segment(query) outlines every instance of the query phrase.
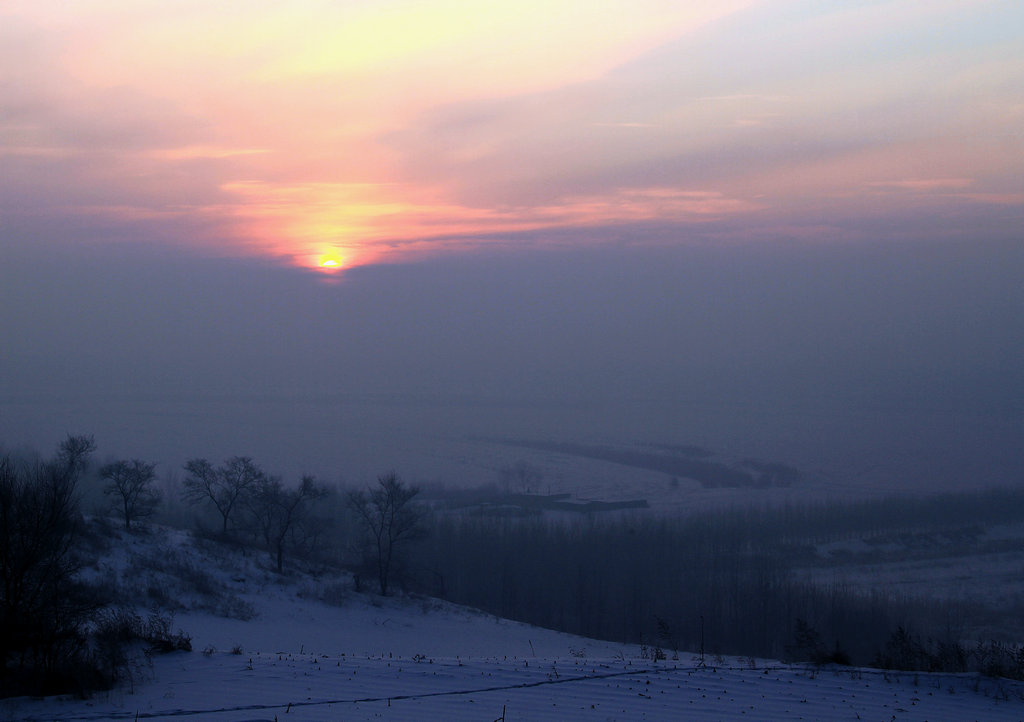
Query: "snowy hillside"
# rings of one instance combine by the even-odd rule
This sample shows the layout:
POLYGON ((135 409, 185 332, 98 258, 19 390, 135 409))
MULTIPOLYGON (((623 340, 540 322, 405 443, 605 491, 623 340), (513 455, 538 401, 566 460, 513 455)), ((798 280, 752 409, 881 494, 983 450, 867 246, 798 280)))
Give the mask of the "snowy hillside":
POLYGON ((114 690, 90 698, 11 699, 0 702, 0 718, 40 720, 168 719, 184 717, 217 720, 430 720, 681 720, 792 720, 1018 720, 1024 717, 1024 685, 966 675, 935 675, 838 668, 821 670, 769 661, 706 656, 703 665, 693 652, 667 652, 667 659, 652 662, 638 647, 585 639, 512 622, 427 598, 386 599, 355 593, 345 574, 273 575, 264 556, 193 539, 188 533, 158 528, 141 534, 115 533, 107 555, 90 572, 135 601, 171 592, 178 610, 173 623, 191 636, 193 651, 148 657, 139 650, 129 678, 114 690))

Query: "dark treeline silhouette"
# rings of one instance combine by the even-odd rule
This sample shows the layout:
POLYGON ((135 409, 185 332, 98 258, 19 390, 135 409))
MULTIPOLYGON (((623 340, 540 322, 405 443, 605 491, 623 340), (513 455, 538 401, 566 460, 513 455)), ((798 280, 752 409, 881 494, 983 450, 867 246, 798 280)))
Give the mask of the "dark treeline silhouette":
POLYGON ((90 436, 67 437, 51 460, 24 461, 7 456, 0 458, 0 655, 0 695, 12 691, 56 692, 76 685, 83 669, 79 662, 88 652, 85 627, 100 603, 93 592, 76 578, 82 562, 76 552, 82 526, 76 486, 95 445, 90 436))
POLYGON ((124 640, 158 650, 188 649, 188 635, 170 633, 170 620, 156 612, 147 620, 100 589, 81 583, 79 570, 103 550, 89 547, 89 526, 81 512, 81 486, 114 497, 126 534, 147 533, 136 522, 153 513, 184 520, 181 503, 190 504, 193 525, 206 537, 266 549, 278 574, 301 559, 307 569, 344 568, 352 572, 358 592, 360 576, 375 579, 378 593, 418 590, 505 617, 589 637, 638 643, 649 657, 701 650, 714 653, 952 671, 975 670, 1024 676, 1024 651, 1000 641, 964 647, 967 631, 982 625, 1015 633, 1006 611, 865 592, 798 579, 791 567, 836 564, 821 545, 855 539, 885 542, 861 558, 886 561, 885 554, 946 556, 999 550, 1020 541, 985 535, 986 527, 1024 520, 1024 489, 1003 489, 932 496, 735 508, 668 518, 647 514, 566 513, 555 497, 508 493, 538 484, 532 467, 510 468, 504 488, 431 492, 429 502, 392 472, 362 490, 342 491, 305 477, 294 487, 267 473, 248 457, 232 457, 218 467, 200 458, 186 463, 184 483, 157 494, 153 465, 135 460, 109 463, 90 473, 91 436, 68 436, 51 459, 0 458, 0 695, 80 690, 112 685, 125 665, 124 640))
POLYGON ((664 445, 657 447, 671 453, 654 453, 633 448, 624 448, 567 442, 512 440, 497 439, 493 440, 507 445, 607 461, 627 466, 663 472, 671 475, 692 478, 706 488, 778 487, 791 485, 800 479, 800 474, 796 469, 780 463, 767 463, 754 460, 746 460, 738 466, 707 460, 691 447, 673 447, 664 445))
MULTIPOLYGON (((84 582, 78 574, 90 559, 89 530, 80 509, 79 483, 89 466, 89 459, 96 447, 91 436, 67 436, 51 459, 29 459, 6 455, 0 456, 0 697, 25 694, 80 693, 109 687, 117 681, 127 665, 126 646, 138 642, 152 651, 188 650, 191 644, 186 634, 170 634, 170 618, 154 612, 147 622, 126 626, 115 620, 136 619, 137 614, 119 614, 110 588, 84 582)), ((127 490, 130 479, 121 470, 103 477, 120 479, 127 490)), ((143 464, 142 478, 151 471, 143 464)))
POLYGON ((1024 520, 1024 488, 996 488, 969 492, 950 492, 929 496, 894 496, 867 500, 825 501, 769 507, 741 507, 702 514, 699 518, 690 518, 686 523, 735 539, 750 547, 773 547, 791 550, 809 545, 859 538, 873 538, 952 531, 977 530, 982 525, 1017 523, 1024 520))
MULTIPOLYGON (((876 660, 897 628, 913 628, 942 641, 959 642, 984 616, 966 604, 913 599, 798 581, 789 569, 791 562, 830 564, 811 545, 844 539, 940 532, 1024 519, 1024 489, 943 495, 927 498, 796 505, 770 509, 740 508, 671 519, 642 516, 612 519, 553 520, 535 517, 438 515, 419 551, 420 582, 428 592, 502 616, 586 636, 629 642, 659 642, 665 647, 694 650, 704 644, 714 652, 788 658, 803 656, 793 644, 801 626, 812 630, 829 656, 867 665, 876 660)), ((822 659, 821 648, 807 658, 822 659)), ((957 553, 945 544, 942 553, 957 553)))
MULTIPOLYGON (((769 549, 789 555, 813 553, 812 545, 854 539, 889 539, 901 536, 956 531, 962 534, 977 533, 986 525, 1016 523, 1024 520, 1024 488, 996 488, 977 491, 944 493, 931 496, 892 496, 865 500, 817 501, 769 506, 750 505, 696 512, 678 520, 698 536, 712 535, 726 539, 738 549, 769 549)), ((478 513, 511 513, 508 507, 515 506, 537 514, 545 509, 587 511, 587 503, 560 503, 570 499, 568 494, 546 495, 503 494, 492 486, 464 489, 430 488, 429 499, 437 509, 478 513)), ((646 503, 627 502, 628 506, 614 503, 596 505, 600 509, 646 507, 646 503)))

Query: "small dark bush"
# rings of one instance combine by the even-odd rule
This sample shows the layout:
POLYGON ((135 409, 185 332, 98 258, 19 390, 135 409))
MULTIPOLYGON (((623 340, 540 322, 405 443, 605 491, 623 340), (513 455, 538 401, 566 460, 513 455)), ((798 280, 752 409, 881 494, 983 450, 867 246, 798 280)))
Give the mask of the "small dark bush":
POLYGON ((93 655, 97 668, 102 671, 108 686, 115 684, 129 674, 133 663, 132 645, 141 638, 143 622, 139 615, 125 608, 103 610, 97 614, 93 635, 93 655))
POLYGON ((786 645, 786 651, 790 661, 809 662, 818 666, 830 664, 848 666, 852 663, 848 653, 842 649, 838 640, 831 649, 825 644, 817 630, 802 619, 798 618, 795 622, 792 642, 786 645))
POLYGON ((171 627, 173 620, 170 616, 154 613, 145 619, 131 609, 121 607, 102 611, 98 615, 93 636, 95 652, 103 667, 117 680, 117 671, 128 662, 130 647, 141 646, 146 653, 168 653, 178 651, 192 651, 191 638, 182 631, 172 632, 171 627))
POLYGON ((143 628, 143 638, 149 645, 149 651, 160 653, 167 653, 179 651, 192 651, 191 637, 179 629, 176 633, 171 632, 172 619, 169 615, 151 614, 143 628))
POLYGON ((840 647, 838 641, 832 651, 826 654, 820 663, 847 666, 851 666, 851 659, 848 653, 840 647))

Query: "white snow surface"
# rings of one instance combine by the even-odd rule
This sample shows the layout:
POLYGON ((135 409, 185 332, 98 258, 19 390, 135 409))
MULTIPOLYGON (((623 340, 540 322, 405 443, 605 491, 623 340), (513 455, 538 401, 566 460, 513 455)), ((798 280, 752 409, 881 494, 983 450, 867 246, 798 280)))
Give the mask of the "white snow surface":
MULTIPOLYGON (((68 697, 0 699, 0 720, 47 720, 186 719, 236 721, 275 720, 476 720, 862 720, 950 722, 1024 720, 1024 684, 972 676, 835 668, 816 669, 770 661, 705 656, 704 663, 691 651, 656 663, 641 657, 639 647, 586 639, 505 620, 473 610, 426 598, 383 598, 349 592, 335 606, 310 597, 324 583, 298 574, 279 579, 262 566, 262 557, 238 555, 241 573, 220 566, 217 577, 257 612, 250 621, 218 617, 204 611, 179 612, 174 623, 192 636, 193 651, 152 657, 135 671, 132 682, 84 700, 68 697)), ((186 534, 157 533, 158 549, 191 553, 186 534)), ((154 539, 129 538, 127 547, 154 546, 154 539)), ((110 564, 123 565, 127 554, 121 546, 110 564)))

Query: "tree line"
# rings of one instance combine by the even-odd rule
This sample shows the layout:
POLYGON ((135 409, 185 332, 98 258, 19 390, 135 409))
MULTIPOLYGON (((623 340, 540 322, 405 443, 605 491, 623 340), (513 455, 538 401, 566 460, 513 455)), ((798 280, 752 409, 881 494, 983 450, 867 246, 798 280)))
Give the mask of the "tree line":
MULTIPOLYGON (((92 468, 91 457, 97 448, 92 436, 68 436, 49 459, 0 454, 0 696, 86 691, 112 685, 125 668, 124 644, 138 642, 157 652, 191 648, 187 635, 171 633, 169 619, 158 614, 145 621, 131 610, 120 608, 109 590, 82 582, 80 571, 89 560, 88 529, 82 510, 82 480, 91 473, 100 481, 109 509, 121 517, 127 533, 156 513, 163 499, 156 485, 155 465, 138 459, 121 459, 92 468)), ((283 573, 286 554, 305 557, 323 554, 339 504, 321 504, 338 493, 306 475, 293 487, 265 471, 249 457, 233 457, 216 466, 204 459, 189 459, 181 492, 182 501, 211 510, 220 522, 219 536, 256 543, 269 553, 277 571, 283 573)), ((352 521, 350 552, 359 556, 352 568, 375 580, 379 593, 387 595, 406 543, 421 535, 422 510, 414 502, 419 490, 404 483, 395 473, 387 473, 368 488, 347 491, 341 505, 352 521)))
MULTIPOLYGON (((911 533, 972 524, 1014 521, 1024 517, 1024 490, 1001 490, 926 498, 730 509, 668 519, 647 515, 558 519, 543 516, 509 517, 429 508, 419 490, 389 471, 364 488, 342 490, 306 475, 291 484, 267 472, 249 457, 235 456, 216 464, 201 458, 188 459, 180 487, 159 489, 155 465, 139 459, 114 460, 96 467, 89 462, 97 446, 90 436, 68 436, 49 459, 22 459, 0 454, 0 695, 27 690, 61 690, 84 685, 82 669, 100 646, 89 629, 103 629, 104 620, 143 635, 167 626, 109 613, 113 601, 78 581, 83 553, 82 479, 93 479, 127 532, 177 499, 194 509, 207 534, 261 547, 279 574, 298 558, 349 568, 358 592, 367 587, 383 595, 401 591, 426 593, 505 617, 589 637, 639 643, 649 650, 695 650, 783 658, 859 662, 908 658, 912 655, 890 653, 893 630, 941 630, 927 637, 943 650, 958 642, 972 611, 966 607, 811 584, 796 580, 789 563, 816 543, 881 532, 911 533)), ((538 483, 539 470, 523 465, 502 470, 498 477, 507 491, 538 483)), ((161 646, 182 645, 182 639, 164 639, 161 646)))
POLYGON ((720 533, 708 533, 705 523, 687 524, 685 520, 647 517, 601 521, 554 522, 540 518, 456 517, 435 517, 425 540, 418 546, 415 567, 423 588, 433 594, 504 617, 587 637, 658 645, 664 649, 693 650, 703 647, 716 653, 786 658, 800 619, 820 632, 830 649, 838 646, 852 660, 867 664, 885 643, 888 633, 899 626, 942 627, 952 611, 943 604, 856 593, 839 586, 821 586, 795 580, 784 557, 765 548, 745 548, 742 541, 720 533))

